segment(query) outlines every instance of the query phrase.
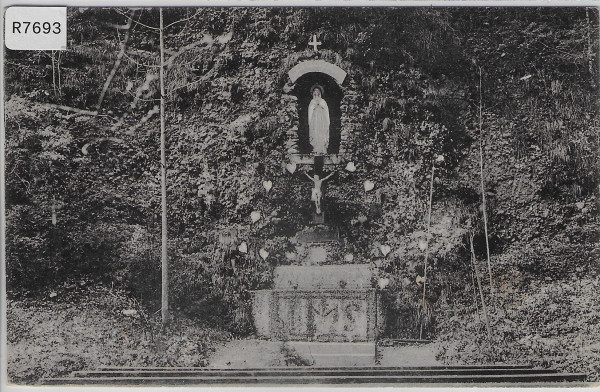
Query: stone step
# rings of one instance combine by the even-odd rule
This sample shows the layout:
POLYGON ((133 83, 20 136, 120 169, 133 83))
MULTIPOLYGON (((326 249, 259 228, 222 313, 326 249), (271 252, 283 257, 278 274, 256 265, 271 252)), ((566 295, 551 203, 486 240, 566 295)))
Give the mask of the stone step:
POLYGON ((232 376, 225 374, 214 376, 199 375, 179 376, 141 377, 137 376, 75 377, 43 379, 41 385, 63 385, 67 384, 88 385, 124 385, 128 386, 151 385, 207 385, 218 384, 237 385, 260 384, 284 384, 288 385, 319 384, 341 385, 346 384, 398 384, 402 385, 423 384, 449 384, 453 385, 498 383, 505 384, 525 383, 538 386, 542 383, 569 382, 584 382, 586 375, 579 373, 553 373, 523 374, 518 373, 514 374, 497 374, 475 375, 470 374, 448 375, 423 374, 417 375, 373 375, 369 374, 357 375, 320 375, 316 374, 304 375, 258 375, 232 376))
POLYGON ((409 344, 410 345, 427 344, 432 343, 432 340, 426 339, 383 339, 379 340, 378 344, 382 346, 392 346, 405 345, 409 344))
MULTIPOLYGON (((289 367, 284 370, 258 369, 251 370, 247 369, 212 369, 208 368, 204 369, 187 370, 177 369, 165 370, 140 369, 136 370, 112 370, 78 371, 73 373, 71 377, 125 377, 129 376, 142 377, 159 377, 166 376, 175 377, 179 376, 184 377, 192 375, 199 375, 205 377, 226 375, 240 377, 252 375, 253 376, 272 376, 279 375, 283 376, 306 375, 335 376, 357 376, 366 374, 382 376, 405 375, 403 376, 429 375, 504 375, 515 374, 514 369, 473 369, 415 370, 405 369, 401 370, 379 369, 373 369, 367 372, 363 370, 354 370, 347 368, 344 370, 327 370, 320 367, 295 369, 294 367, 289 367)), ((554 370, 529 368, 531 369, 520 369, 517 374, 538 374, 559 373, 554 370)))
POLYGON ((395 366, 374 366, 356 367, 349 369, 346 367, 327 367, 297 366, 291 367, 285 366, 262 368, 242 368, 244 369, 228 368, 188 367, 126 367, 104 366, 98 368, 98 371, 136 371, 140 370, 163 371, 177 370, 178 371, 211 371, 216 370, 221 372, 242 370, 247 371, 342 371, 364 371, 366 372, 384 370, 396 370, 400 371, 405 370, 479 370, 509 370, 534 369, 533 366, 520 364, 490 364, 488 365, 446 365, 401 367, 395 366))

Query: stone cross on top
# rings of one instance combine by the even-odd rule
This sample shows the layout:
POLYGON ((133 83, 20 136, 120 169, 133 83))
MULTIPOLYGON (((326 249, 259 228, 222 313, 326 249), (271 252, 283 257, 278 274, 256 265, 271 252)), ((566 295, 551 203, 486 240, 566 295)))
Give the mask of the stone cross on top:
POLYGON ((322 44, 319 40, 318 42, 317 39, 316 35, 313 35, 312 38, 312 42, 309 42, 309 46, 313 46, 314 51, 317 52, 318 50, 318 46, 322 44))

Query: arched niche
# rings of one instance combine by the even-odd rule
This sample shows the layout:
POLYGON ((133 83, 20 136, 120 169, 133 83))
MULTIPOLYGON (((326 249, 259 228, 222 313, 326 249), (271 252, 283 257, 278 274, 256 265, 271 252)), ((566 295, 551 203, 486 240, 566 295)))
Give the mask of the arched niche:
POLYGON ((346 77, 347 73, 339 67, 323 60, 310 60, 308 61, 303 61, 292 68, 288 73, 290 80, 294 83, 302 76, 308 73, 321 73, 329 75, 332 78, 340 85, 342 85, 346 77))
POLYGON ((306 72, 296 78, 294 87, 291 94, 297 97, 298 131, 298 151, 302 154, 307 154, 312 152, 312 147, 309 142, 308 109, 312 96, 310 89, 313 85, 317 84, 322 86, 324 90, 322 98, 326 101, 329 109, 330 122, 328 154, 338 154, 340 150, 341 134, 341 102, 344 95, 342 89, 335 78, 328 74, 323 72, 306 72))

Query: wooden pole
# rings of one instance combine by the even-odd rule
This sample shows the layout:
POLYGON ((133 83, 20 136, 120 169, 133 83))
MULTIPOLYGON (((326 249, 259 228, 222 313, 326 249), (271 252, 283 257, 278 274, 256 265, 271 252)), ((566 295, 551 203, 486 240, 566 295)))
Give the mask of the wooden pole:
POLYGON ((587 52, 586 56, 588 61, 588 69, 591 77, 592 75, 593 77, 593 47, 591 41, 591 32, 594 31, 591 27, 590 18, 590 7, 586 7, 587 37, 587 52))
POLYGON ((478 271, 476 262, 477 262, 475 255, 473 244, 473 235, 474 234, 470 233, 470 242, 471 258, 475 274, 477 281, 480 298, 482 304, 482 308, 484 316, 487 331, 489 340, 491 343, 492 335, 488 314, 487 311, 482 290, 481 282, 478 271))
POLYGON ((163 327, 167 325, 169 320, 168 289, 168 259, 167 212, 166 174, 166 150, 165 123, 165 118, 164 99, 165 95, 164 80, 164 43, 163 20, 163 9, 159 8, 160 22, 160 123, 161 131, 160 135, 161 161, 161 193, 162 215, 162 223, 161 227, 162 235, 161 263, 162 277, 162 300, 161 309, 162 323, 163 327))
POLYGON ((494 290, 493 285, 492 274, 490 257, 490 253, 488 233, 488 227, 486 207, 486 198, 484 181, 483 160, 483 139, 482 116, 482 70, 479 66, 479 90, 480 94, 479 101, 479 127, 480 135, 479 142, 480 164, 480 181, 482 197, 482 209, 483 215, 486 246, 487 258, 487 265, 489 277, 490 291, 492 294, 494 290))
MULTIPOLYGON (((429 240, 431 224, 432 200, 433 189, 435 170, 435 163, 433 163, 432 168, 430 186, 430 190, 428 204, 428 210, 427 233, 425 254, 424 265, 424 275, 423 290, 422 299, 423 317, 425 313, 426 285, 427 283, 427 268, 429 252, 429 240)), ((423 325, 423 319, 420 328, 420 332, 419 339, 422 339, 423 325)))

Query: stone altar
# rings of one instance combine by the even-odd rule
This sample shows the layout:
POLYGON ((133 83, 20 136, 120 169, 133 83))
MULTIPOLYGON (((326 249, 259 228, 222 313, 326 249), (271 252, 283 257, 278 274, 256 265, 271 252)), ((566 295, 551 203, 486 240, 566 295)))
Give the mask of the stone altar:
POLYGON ((371 287, 371 273, 368 265, 356 265, 300 266, 281 266, 276 268, 275 275, 274 290, 255 291, 253 313, 257 332, 260 337, 285 341, 290 340, 330 342, 358 342, 375 341, 377 334, 377 305, 375 289, 371 287))
POLYGON ((343 253, 343 249, 334 252, 330 250, 342 246, 337 230, 315 229, 302 230, 296 237, 300 264, 275 266, 272 289, 253 292, 252 312, 258 338, 280 341, 302 358, 309 358, 309 363, 320 366, 366 366, 375 364, 375 344, 382 321, 382 314, 374 284, 373 272, 370 263, 349 264, 337 259, 343 253), (323 253, 321 258, 315 259, 316 249, 323 253))

